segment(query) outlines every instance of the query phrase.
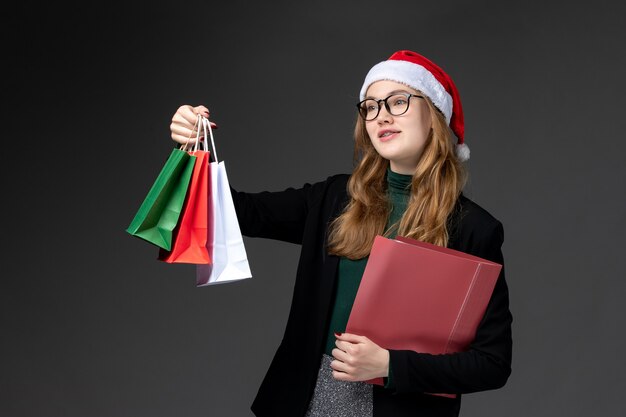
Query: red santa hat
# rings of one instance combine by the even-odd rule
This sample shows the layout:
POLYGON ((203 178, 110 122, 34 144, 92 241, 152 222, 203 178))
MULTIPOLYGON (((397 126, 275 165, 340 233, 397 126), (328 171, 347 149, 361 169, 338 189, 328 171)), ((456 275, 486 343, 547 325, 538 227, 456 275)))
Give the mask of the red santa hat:
POLYGON ((452 79, 437 65, 425 57, 413 51, 401 50, 391 55, 388 60, 379 63, 370 69, 366 77, 360 92, 360 100, 364 100, 368 87, 376 81, 387 80, 401 83, 421 92, 429 98, 433 103, 444 115, 451 129, 457 137, 456 153, 458 158, 463 161, 468 160, 470 156, 469 148, 464 142, 464 122, 460 96, 452 79))

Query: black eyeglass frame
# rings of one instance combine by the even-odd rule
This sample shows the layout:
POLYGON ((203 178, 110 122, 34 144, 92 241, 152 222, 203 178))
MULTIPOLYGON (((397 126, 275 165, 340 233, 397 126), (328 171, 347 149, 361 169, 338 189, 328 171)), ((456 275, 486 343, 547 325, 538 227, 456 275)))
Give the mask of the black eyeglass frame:
POLYGON ((356 104, 357 109, 360 116, 366 121, 371 121, 376 119, 380 113, 381 107, 381 102, 383 102, 388 113, 394 116, 399 116, 405 114, 408 110, 410 106, 410 98, 413 97, 424 99, 424 96, 418 94, 406 93, 401 93, 394 93, 383 99, 377 100, 370 98, 363 100, 356 104), (391 111, 387 100, 393 97, 400 95, 406 97, 407 101, 407 106, 405 110, 401 113, 397 114, 393 114, 391 111), (362 107, 363 103, 370 100, 377 103, 378 109, 375 116, 369 119, 363 115, 363 111, 368 111, 362 107))

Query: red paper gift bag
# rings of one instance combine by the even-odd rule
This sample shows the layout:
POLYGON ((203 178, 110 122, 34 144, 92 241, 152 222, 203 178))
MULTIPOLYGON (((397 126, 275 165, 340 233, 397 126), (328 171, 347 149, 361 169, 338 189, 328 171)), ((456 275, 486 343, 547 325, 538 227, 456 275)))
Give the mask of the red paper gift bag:
POLYGON ((196 161, 180 222, 175 231, 175 238, 170 251, 160 249, 159 259, 165 262, 172 263, 212 264, 211 255, 207 248, 207 241, 209 234, 208 198, 210 179, 209 158, 211 153, 201 150, 195 150, 188 153, 196 157, 196 161))

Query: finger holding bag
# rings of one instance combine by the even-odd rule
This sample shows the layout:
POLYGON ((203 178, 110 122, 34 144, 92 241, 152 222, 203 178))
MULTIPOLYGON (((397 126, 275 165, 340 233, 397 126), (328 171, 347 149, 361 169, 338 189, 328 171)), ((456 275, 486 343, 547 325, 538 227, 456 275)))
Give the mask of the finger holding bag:
POLYGON ((249 264, 232 197, 224 161, 219 162, 210 122, 206 118, 202 117, 203 128, 208 130, 210 136, 214 159, 210 164, 210 197, 208 222, 213 231, 212 236, 207 241, 207 250, 211 254, 212 264, 208 265, 196 265, 196 286, 202 286, 220 283, 233 282, 252 277, 249 264))
MULTIPOLYGON (((198 117, 201 116, 208 118, 210 114, 208 108, 202 105, 196 106, 194 107, 190 105, 182 105, 176 111, 172 118, 170 126, 171 136, 172 140, 184 145, 192 141, 192 137, 196 136, 202 127, 198 123, 198 117)), ((215 123, 210 122, 212 128, 217 129, 218 127, 215 123)))

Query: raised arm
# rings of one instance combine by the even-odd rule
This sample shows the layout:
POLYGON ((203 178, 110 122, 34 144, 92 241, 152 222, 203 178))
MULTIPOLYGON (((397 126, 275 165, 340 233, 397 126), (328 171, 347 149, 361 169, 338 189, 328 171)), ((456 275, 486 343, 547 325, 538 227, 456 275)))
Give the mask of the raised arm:
MULTIPOLYGON (((251 237, 261 237, 301 244, 307 216, 312 205, 318 204, 327 186, 327 181, 314 184, 306 184, 299 189, 289 188, 283 191, 251 193, 239 192, 231 188, 234 203, 242 234, 251 237)), ((173 116, 170 127, 172 140, 182 144, 195 139, 197 132, 196 124, 198 114, 208 118, 210 114, 208 108, 202 105, 194 107, 190 105, 181 105, 173 116)), ((217 126, 212 122, 212 128, 217 126)))

